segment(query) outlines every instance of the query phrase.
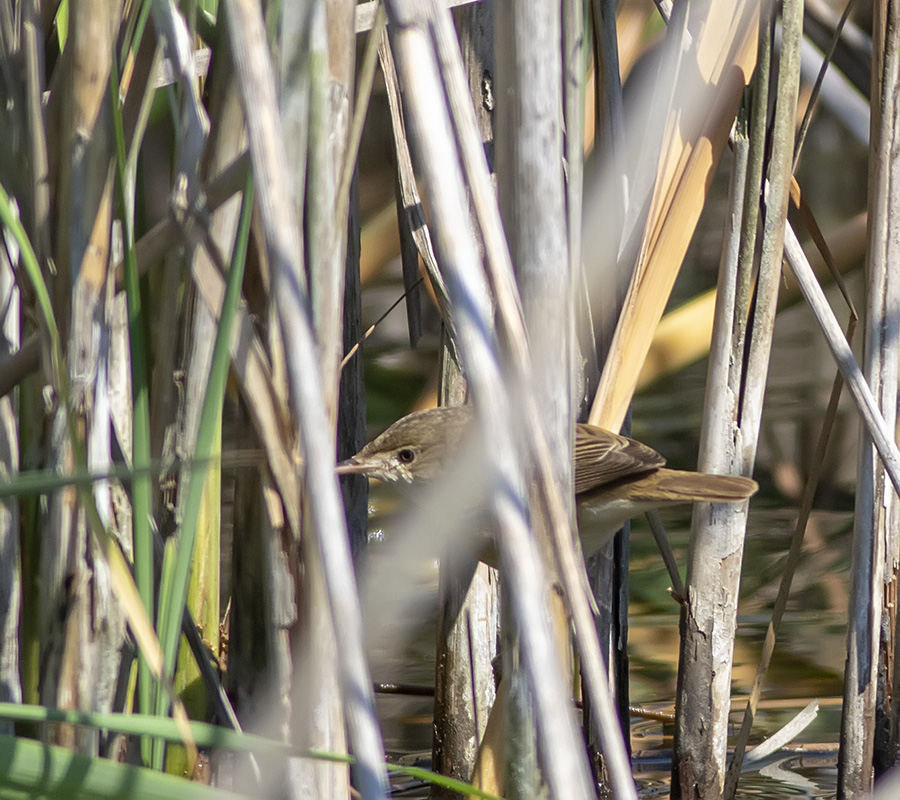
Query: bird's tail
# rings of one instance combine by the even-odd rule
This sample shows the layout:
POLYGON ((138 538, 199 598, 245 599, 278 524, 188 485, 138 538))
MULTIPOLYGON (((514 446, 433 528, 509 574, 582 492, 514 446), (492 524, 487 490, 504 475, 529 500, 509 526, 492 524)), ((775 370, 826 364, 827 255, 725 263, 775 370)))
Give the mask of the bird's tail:
MULTIPOLYGON (((662 468, 655 471, 647 482, 646 490, 656 497, 663 493, 670 502, 691 502, 695 501, 718 502, 735 502, 747 499, 757 492, 758 486, 756 482, 748 477, 715 475, 662 468)), ((632 487, 637 494, 641 493, 643 481, 637 481, 632 487)), ((634 501, 639 497, 632 497, 634 501)))

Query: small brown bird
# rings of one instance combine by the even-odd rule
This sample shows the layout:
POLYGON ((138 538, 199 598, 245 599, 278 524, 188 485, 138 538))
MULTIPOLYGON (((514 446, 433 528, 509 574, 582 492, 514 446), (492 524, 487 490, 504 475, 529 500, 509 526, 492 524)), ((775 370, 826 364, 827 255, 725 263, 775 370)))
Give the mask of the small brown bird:
MULTIPOLYGON (((646 511, 668 505, 698 501, 713 502, 740 502, 757 492, 757 482, 745 477, 716 475, 667 469, 664 458, 651 448, 635 440, 586 424, 577 424, 575 436, 575 490, 579 531, 585 556, 592 554, 629 519, 646 511)), ((440 477, 462 442, 464 433, 474 419, 470 405, 414 412, 402 418, 351 458, 337 465, 340 474, 362 474, 392 483, 413 485, 433 481, 440 477)))

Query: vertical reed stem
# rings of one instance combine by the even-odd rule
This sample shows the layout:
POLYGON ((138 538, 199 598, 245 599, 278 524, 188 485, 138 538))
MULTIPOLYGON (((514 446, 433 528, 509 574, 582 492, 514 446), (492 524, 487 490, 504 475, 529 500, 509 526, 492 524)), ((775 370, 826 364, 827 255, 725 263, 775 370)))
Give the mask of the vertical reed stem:
MULTIPOLYGON (((896 500, 868 431, 861 429, 851 570, 852 574, 844 696, 839 763, 839 797, 856 797, 871 790, 876 742, 876 706, 879 681, 893 680, 879 671, 879 661, 894 650, 889 633, 883 639, 881 619, 885 596, 885 579, 895 579, 896 562, 892 558, 885 576, 886 551, 896 552, 897 523, 896 500)), ((900 255, 895 228, 900 210, 900 184, 896 154, 898 146, 896 94, 900 77, 900 44, 896 35, 900 22, 897 3, 878 2, 874 8, 871 139, 869 171, 867 274, 867 312, 865 316, 864 374, 890 431, 895 430, 898 370, 898 335, 900 331, 900 279, 895 266, 900 255)), ((882 743, 881 763, 891 760, 882 743)), ((890 659, 881 668, 890 668, 890 659)))

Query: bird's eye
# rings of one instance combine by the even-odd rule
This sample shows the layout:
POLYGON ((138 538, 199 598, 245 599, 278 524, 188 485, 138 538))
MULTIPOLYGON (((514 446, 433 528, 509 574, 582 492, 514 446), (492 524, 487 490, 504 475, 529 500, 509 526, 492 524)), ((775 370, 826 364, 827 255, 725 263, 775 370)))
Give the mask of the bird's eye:
POLYGON ((410 448, 404 448, 399 450, 397 454, 399 461, 404 464, 408 464, 412 463, 415 459, 415 451, 410 448))

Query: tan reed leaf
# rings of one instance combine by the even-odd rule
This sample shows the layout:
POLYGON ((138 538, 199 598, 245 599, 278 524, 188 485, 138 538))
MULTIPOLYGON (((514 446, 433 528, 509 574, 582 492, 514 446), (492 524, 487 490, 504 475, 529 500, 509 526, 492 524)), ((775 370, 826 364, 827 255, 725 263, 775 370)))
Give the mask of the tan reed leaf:
POLYGON ((638 259, 590 415, 590 423, 616 431, 621 427, 646 356, 700 214, 717 163, 727 141, 742 91, 752 73, 756 56, 758 4, 735 0, 713 5, 706 20, 692 34, 691 50, 684 54, 681 69, 687 76, 666 122, 666 132, 649 215, 638 259))

